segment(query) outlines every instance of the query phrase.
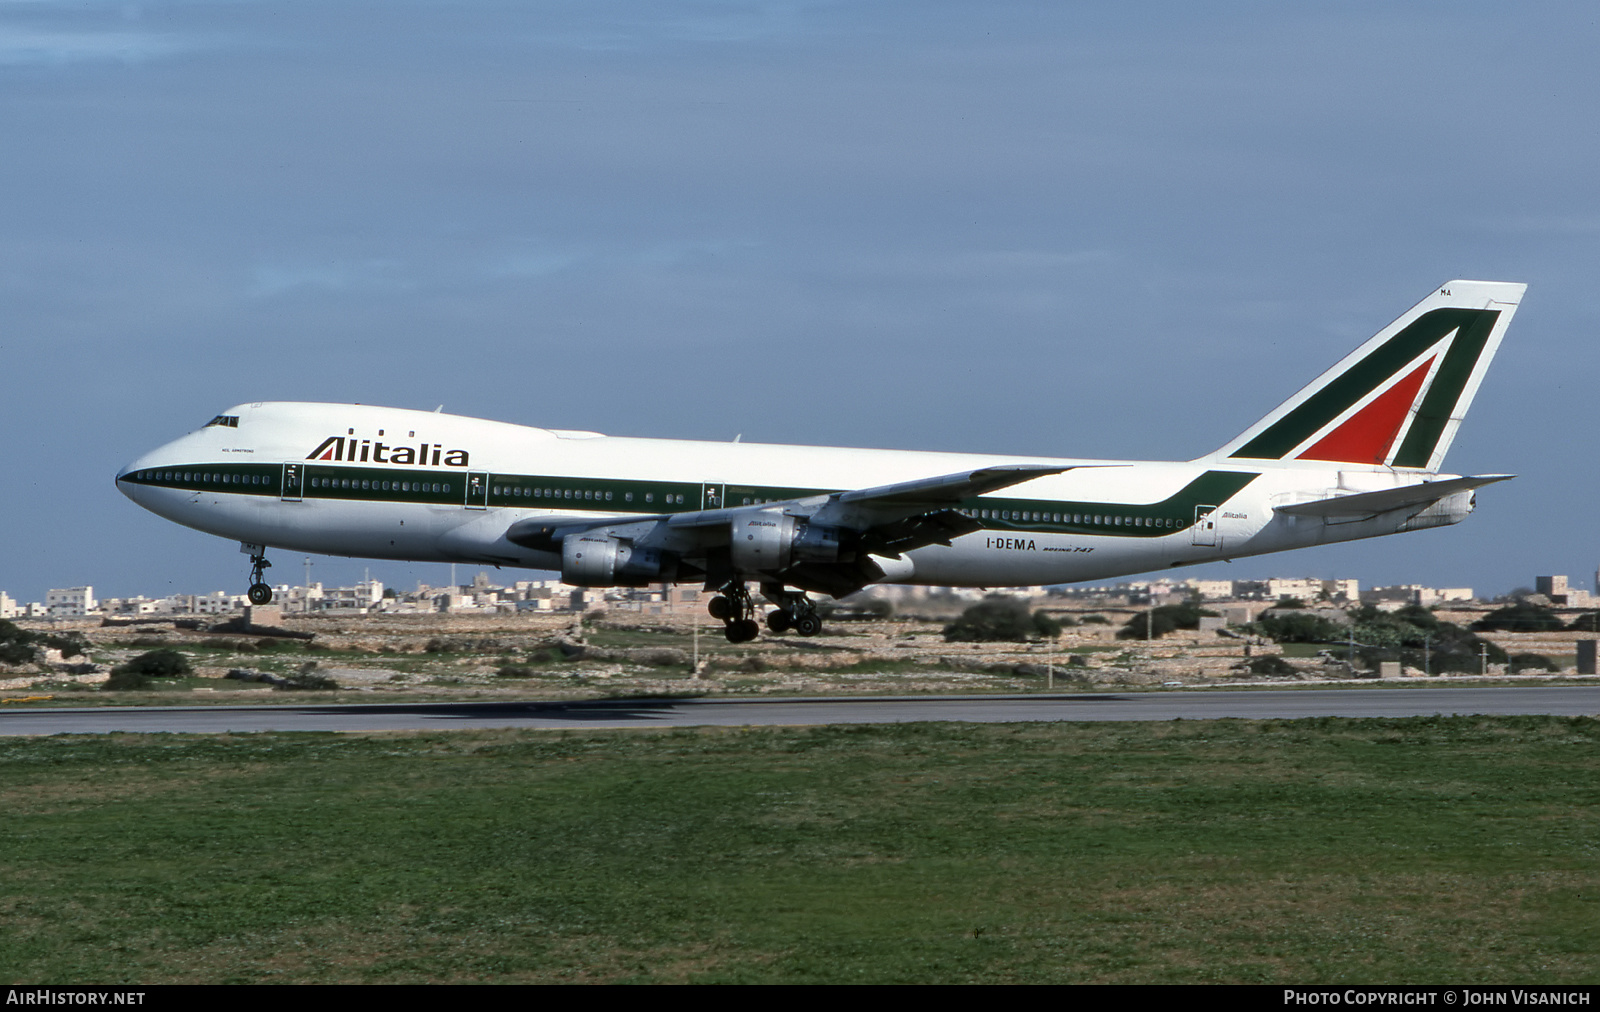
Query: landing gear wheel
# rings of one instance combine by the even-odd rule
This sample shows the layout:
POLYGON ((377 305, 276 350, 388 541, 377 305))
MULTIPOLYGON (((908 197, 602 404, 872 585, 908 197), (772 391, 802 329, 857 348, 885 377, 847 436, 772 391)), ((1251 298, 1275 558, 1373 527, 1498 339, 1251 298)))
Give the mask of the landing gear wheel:
POLYGON ((782 582, 772 581, 761 584, 762 596, 777 606, 777 610, 770 612, 767 617, 768 627, 777 634, 792 629, 805 637, 816 636, 822 629, 821 619, 817 616, 815 605, 804 593, 786 590, 782 582))
POLYGON ((741 643, 754 639, 760 634, 760 623, 755 620, 756 610, 751 597, 743 581, 736 579, 719 588, 720 593, 709 602, 708 609, 712 616, 721 619, 725 625, 725 634, 730 643, 741 643))
POLYGON ((272 565, 266 558, 263 549, 249 557, 252 564, 251 573, 251 584, 247 592, 247 596, 251 603, 258 606, 268 604, 272 599, 273 595, 272 588, 264 581, 264 571, 272 565))

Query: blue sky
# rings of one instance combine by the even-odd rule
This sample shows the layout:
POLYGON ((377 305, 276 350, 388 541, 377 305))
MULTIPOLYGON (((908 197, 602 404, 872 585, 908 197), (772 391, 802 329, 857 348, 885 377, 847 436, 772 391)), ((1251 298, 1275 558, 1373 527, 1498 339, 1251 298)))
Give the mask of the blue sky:
MULTIPOLYGON (((7 435, 0 589, 32 601, 50 587, 93 583, 101 596, 244 589, 247 566, 233 544, 173 526, 125 501, 110 482, 117 467, 235 403, 268 399, 383 403, 614 434, 1182 460, 1219 446, 1441 282, 1455 277, 1525 281, 1531 289, 1446 463, 1457 473, 1514 472, 1520 479, 1481 492, 1479 513, 1459 527, 1194 571, 1209 576, 1303 575, 1508 590, 1544 573, 1569 573, 1585 587, 1597 563, 1593 407, 1600 160, 1599 12, 1586 4, 538 3, 65 3, 0 1, 0 420, 7 435)), ((371 564, 389 583, 444 582, 443 567, 371 564)), ((313 578, 347 583, 369 564, 317 558, 313 578)), ((277 577, 299 579, 299 558, 281 557, 277 577)))

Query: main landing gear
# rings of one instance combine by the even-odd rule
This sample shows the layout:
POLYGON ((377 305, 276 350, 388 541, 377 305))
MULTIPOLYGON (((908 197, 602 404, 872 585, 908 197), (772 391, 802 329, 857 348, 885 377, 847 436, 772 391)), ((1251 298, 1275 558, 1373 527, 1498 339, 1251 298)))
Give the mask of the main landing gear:
POLYGON ((253 605, 261 606, 270 603, 273 597, 272 587, 264 581, 264 570, 271 567, 271 563, 265 558, 264 549, 250 556, 252 565, 251 576, 251 585, 248 590, 247 597, 253 605))
POLYGON ((767 626, 774 633, 780 634, 792 629, 803 637, 815 636, 822 631, 822 621, 816 613, 815 605, 803 592, 786 591, 780 583, 765 583, 761 588, 764 597, 778 607, 766 615, 767 626))
POLYGON ((732 643, 748 642, 759 636, 760 626, 754 619, 755 611, 754 603, 743 581, 734 580, 720 588, 719 595, 709 600, 708 609, 711 616, 724 622, 726 639, 732 643))
MULTIPOLYGON (((766 625, 771 632, 779 634, 792 630, 805 637, 817 636, 822 630, 822 620, 817 616, 814 603, 803 593, 786 591, 780 583, 762 584, 762 596, 778 607, 766 615, 766 625)), ((743 581, 734 580, 720 588, 719 594, 710 600, 708 610, 712 617, 724 621, 726 638, 735 644, 756 639, 760 631, 755 603, 743 581)))

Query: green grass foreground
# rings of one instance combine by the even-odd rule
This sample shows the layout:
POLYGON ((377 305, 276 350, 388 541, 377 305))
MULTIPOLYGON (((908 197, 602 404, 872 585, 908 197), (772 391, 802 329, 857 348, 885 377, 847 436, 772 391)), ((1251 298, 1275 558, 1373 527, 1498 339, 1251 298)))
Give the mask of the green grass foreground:
POLYGON ((316 735, 62 737, 0 740, 0 974, 8 982, 500 981, 1083 982, 1594 982, 1600 970, 1600 723, 1591 718, 1468 718, 1135 724, 905 725, 792 729, 316 735))

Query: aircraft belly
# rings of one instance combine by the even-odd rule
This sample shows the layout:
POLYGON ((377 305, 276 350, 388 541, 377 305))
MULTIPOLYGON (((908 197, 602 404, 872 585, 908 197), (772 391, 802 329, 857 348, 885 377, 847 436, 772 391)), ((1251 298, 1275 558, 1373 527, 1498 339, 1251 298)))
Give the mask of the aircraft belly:
POLYGON ((139 503, 161 516, 197 530, 225 538, 271 544, 282 524, 279 500, 262 497, 148 487, 139 490, 139 503))
POLYGON ((400 503, 308 500, 282 503, 282 521, 273 544, 292 550, 334 555, 427 561, 448 561, 437 546, 443 517, 462 512, 458 507, 437 507, 400 503))
POLYGON ((375 503, 316 500, 288 501, 261 496, 187 492, 156 497, 163 501, 146 504, 155 512, 193 528, 220 537, 282 549, 322 554, 422 561, 449 561, 439 548, 439 534, 464 512, 460 507, 432 507, 398 503, 375 503))
POLYGON ((1093 578, 1104 558, 1106 546, 1100 543, 1117 540, 1067 535, 983 531, 957 538, 950 547, 932 546, 908 553, 915 565, 915 583, 946 586, 1031 586, 1073 582, 1093 578))

